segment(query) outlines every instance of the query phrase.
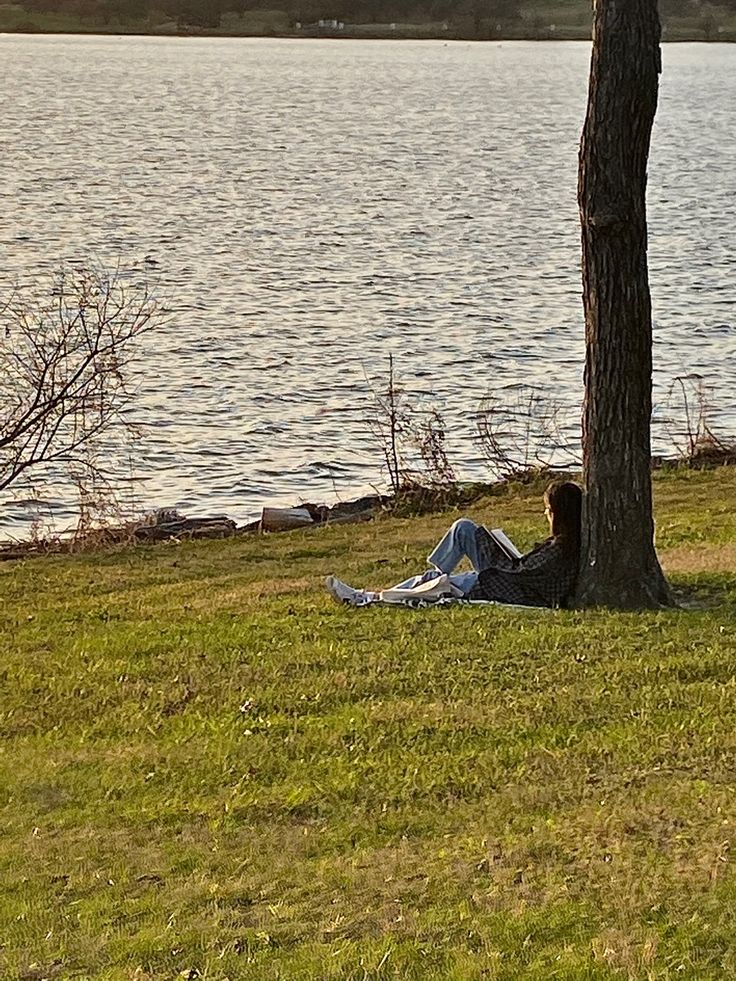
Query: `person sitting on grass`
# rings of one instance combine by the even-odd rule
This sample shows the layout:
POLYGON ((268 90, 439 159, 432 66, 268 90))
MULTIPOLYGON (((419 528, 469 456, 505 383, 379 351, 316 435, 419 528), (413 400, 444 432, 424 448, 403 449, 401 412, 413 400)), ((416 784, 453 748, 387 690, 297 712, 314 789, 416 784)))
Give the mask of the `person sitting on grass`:
MULTIPOLYGON (((550 525, 551 536, 520 558, 510 558, 486 529, 469 519, 458 519, 450 528, 428 557, 432 569, 398 584, 393 590, 406 591, 406 602, 423 599, 424 592, 416 592, 416 587, 446 574, 448 584, 446 595, 469 600, 480 600, 539 607, 564 607, 572 600, 580 557, 582 492, 579 486, 569 481, 557 481, 549 484, 544 493, 545 513, 550 525), (465 557, 470 561, 474 570, 465 572, 454 571, 465 557)), ((354 606, 363 606, 381 600, 381 593, 352 587, 330 575, 325 581, 326 588, 336 600, 354 606)))

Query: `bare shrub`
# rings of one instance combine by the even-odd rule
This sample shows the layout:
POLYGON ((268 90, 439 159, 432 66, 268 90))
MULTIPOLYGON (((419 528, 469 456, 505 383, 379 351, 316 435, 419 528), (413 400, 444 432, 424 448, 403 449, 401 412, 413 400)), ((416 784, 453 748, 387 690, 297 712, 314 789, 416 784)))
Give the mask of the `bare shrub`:
MULTIPOLYGON (((69 550, 74 551, 85 551, 109 544, 127 544, 133 541, 135 529, 147 520, 141 503, 133 495, 134 479, 130 459, 127 466, 128 475, 124 478, 121 472, 117 471, 114 476, 108 474, 107 468, 96 455, 92 446, 86 446, 81 458, 68 468, 68 477, 75 489, 77 517, 69 539, 69 550)), ((123 431, 120 435, 125 438, 128 431, 123 431)))
POLYGON ((446 448, 446 430, 444 420, 438 409, 432 408, 424 412, 416 410, 410 426, 409 439, 417 451, 422 462, 424 479, 431 487, 445 487, 456 484, 457 480, 454 469, 449 460, 446 448))
POLYGON ((561 404, 539 394, 532 388, 519 388, 511 401, 502 401, 497 394, 491 393, 483 398, 476 412, 477 439, 493 475, 502 480, 521 479, 548 471, 573 469, 582 465, 580 454, 572 450, 563 432, 569 422, 568 413, 561 404))
POLYGON ((368 379, 374 403, 366 417, 368 428, 380 446, 392 494, 396 500, 412 501, 420 508, 431 498, 434 507, 440 497, 451 497, 457 486, 457 479, 446 450, 446 432, 443 417, 436 407, 425 408, 416 404, 403 387, 395 372, 393 355, 389 355, 388 373, 384 389, 368 379))
POLYGON ((110 275, 93 269, 62 269, 45 290, 15 291, 0 313, 0 491, 35 472, 64 466, 74 472, 96 473, 98 481, 106 476, 98 454, 105 441, 118 443, 136 433, 127 411, 133 394, 129 388, 131 368, 139 352, 138 338, 163 321, 163 312, 146 282, 130 280, 119 270, 110 275))
POLYGON ((367 378, 374 403, 366 416, 366 422, 371 433, 379 444, 388 476, 390 489, 395 496, 407 481, 407 470, 403 457, 403 440, 409 424, 409 408, 406 394, 398 383, 394 369, 393 355, 390 354, 387 380, 385 389, 379 388, 367 378))
POLYGON ((691 466, 705 466, 736 462, 736 444, 715 433, 713 419, 715 408, 713 400, 713 389, 700 374, 691 373, 674 377, 667 394, 666 405, 667 416, 665 421, 671 440, 679 458, 691 466))

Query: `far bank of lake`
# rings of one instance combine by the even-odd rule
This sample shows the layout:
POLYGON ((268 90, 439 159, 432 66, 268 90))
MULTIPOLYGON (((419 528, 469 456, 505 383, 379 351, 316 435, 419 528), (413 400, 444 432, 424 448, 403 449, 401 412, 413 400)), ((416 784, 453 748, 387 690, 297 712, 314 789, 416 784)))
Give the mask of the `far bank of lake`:
MULTIPOLYGON (((483 36, 443 29, 434 24, 346 24, 338 28, 309 25, 297 28, 289 26, 271 29, 248 23, 248 17, 227 19, 220 27, 209 27, 166 20, 158 23, 121 21, 82 17, 72 13, 40 11, 27 11, 20 6, 7 6, 0 9, 0 33, 31 35, 61 35, 167 37, 194 37, 359 40, 397 41, 402 40, 457 41, 480 43, 495 43, 506 41, 591 41, 590 18, 571 23, 536 23, 525 22, 515 25, 500 25, 489 34, 483 36)), ((715 19, 711 11, 699 17, 663 23, 662 43, 732 43, 736 41, 736 17, 728 13, 715 19)))

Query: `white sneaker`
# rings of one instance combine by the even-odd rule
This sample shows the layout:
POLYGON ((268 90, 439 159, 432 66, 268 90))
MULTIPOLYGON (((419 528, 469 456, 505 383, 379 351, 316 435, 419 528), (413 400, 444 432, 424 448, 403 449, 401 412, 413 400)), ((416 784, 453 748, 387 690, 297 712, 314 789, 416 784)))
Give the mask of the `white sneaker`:
POLYGON ((334 576, 328 576, 325 580, 325 587, 332 597, 338 601, 353 606, 361 606, 370 603, 375 595, 362 590, 355 589, 334 576))

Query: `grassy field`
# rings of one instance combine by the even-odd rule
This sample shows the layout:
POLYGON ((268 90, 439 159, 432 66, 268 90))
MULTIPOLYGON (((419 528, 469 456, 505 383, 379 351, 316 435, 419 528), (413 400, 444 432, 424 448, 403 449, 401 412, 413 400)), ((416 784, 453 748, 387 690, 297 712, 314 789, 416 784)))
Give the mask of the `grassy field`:
MULTIPOLYGON (((736 977, 736 877, 731 850, 736 820, 736 470, 657 476, 656 497, 659 551, 674 583, 692 592, 693 609, 640 615, 463 608, 422 611, 342 608, 322 593, 321 577, 333 571, 358 584, 383 585, 423 567, 423 557, 452 514, 284 535, 5 563, 0 570, 0 720, 0 978, 5 979, 353 979, 702 979, 736 977)), ((470 511, 528 545, 544 531, 539 497, 529 491, 482 502, 470 511)))

